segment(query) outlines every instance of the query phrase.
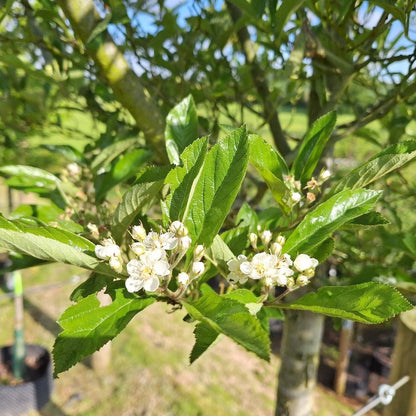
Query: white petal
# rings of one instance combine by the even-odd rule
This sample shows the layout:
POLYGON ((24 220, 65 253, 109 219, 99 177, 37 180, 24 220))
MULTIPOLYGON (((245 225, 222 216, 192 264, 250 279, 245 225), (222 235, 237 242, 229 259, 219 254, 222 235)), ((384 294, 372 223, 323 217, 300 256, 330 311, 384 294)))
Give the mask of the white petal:
POLYGON ((178 284, 179 283, 183 285, 186 285, 189 281, 189 275, 187 273, 183 272, 181 272, 177 277, 178 284))
POLYGON ((251 274, 253 268, 250 262, 246 261, 240 264, 240 271, 245 274, 250 275, 250 272, 251 274))
POLYGON ((312 260, 308 255, 304 254, 299 254, 294 261, 294 267, 300 272, 302 272, 312 267, 312 260))
POLYGON ((95 254, 98 258, 103 259, 107 259, 106 255, 106 251, 104 246, 100 245, 96 245, 95 248, 95 254))
POLYGON ((134 260, 130 260, 127 264, 127 271, 130 276, 140 277, 142 266, 143 268, 143 263, 140 261, 136 259, 132 259, 134 260))
POLYGON ((126 279, 125 284, 127 291, 131 293, 139 291, 142 287, 143 286, 143 282, 142 280, 134 279, 129 277, 129 278, 126 279))
POLYGON ((158 261, 154 264, 153 269, 154 273, 159 276, 166 276, 170 274, 170 272, 169 263, 165 261, 158 261))
POLYGON ((146 291, 156 291, 159 286, 159 280, 156 276, 152 276, 152 277, 144 281, 144 282, 143 286, 146 291))

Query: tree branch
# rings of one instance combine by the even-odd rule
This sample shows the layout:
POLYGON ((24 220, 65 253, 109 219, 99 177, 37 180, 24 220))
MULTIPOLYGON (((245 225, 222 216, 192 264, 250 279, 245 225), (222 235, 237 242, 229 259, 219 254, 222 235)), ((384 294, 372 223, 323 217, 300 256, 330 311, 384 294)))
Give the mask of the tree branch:
MULTIPOLYGON (((247 64, 249 65, 252 78, 256 90, 263 102, 264 113, 264 117, 270 128, 274 141, 276 147, 283 156, 287 155, 291 150, 288 144, 283 130, 280 123, 276 106, 272 101, 270 97, 270 93, 266 79, 266 75, 256 60, 255 53, 255 48, 251 40, 246 26, 244 26, 237 31, 238 39, 247 64)), ((226 1, 227 8, 235 25, 242 16, 240 9, 228 1, 226 1)))
POLYGON ((129 66, 123 55, 113 41, 110 35, 106 31, 101 42, 90 41, 91 34, 102 20, 92 0, 57 0, 69 20, 76 36, 82 41, 88 53, 98 67, 101 75, 112 89, 119 102, 130 112, 139 128, 144 132, 146 140, 155 151, 158 163, 164 163, 168 161, 164 143, 164 120, 156 103, 149 93, 142 84, 139 78, 129 66))

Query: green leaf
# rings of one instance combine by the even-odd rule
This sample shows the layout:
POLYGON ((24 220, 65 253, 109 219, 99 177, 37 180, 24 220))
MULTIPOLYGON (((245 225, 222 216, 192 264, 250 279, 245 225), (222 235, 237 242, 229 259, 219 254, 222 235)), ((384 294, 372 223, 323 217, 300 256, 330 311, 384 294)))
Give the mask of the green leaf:
POLYGON ((266 0, 251 0, 251 5, 255 14, 257 18, 260 18, 263 14, 265 10, 266 4, 266 0))
POLYGON ((304 2, 306 0, 282 0, 281 4, 276 13, 275 22, 275 34, 276 38, 279 37, 282 31, 288 20, 304 2))
POLYGON ((170 185, 171 193, 166 201, 169 211, 169 215, 172 220, 181 219, 184 214, 188 198, 194 183, 198 176, 200 171, 202 168, 207 151, 208 145, 208 138, 204 137, 195 141, 185 149, 181 156, 183 166, 178 166, 167 175, 165 182, 170 185))
POLYGON ((91 169, 95 172, 102 168, 106 167, 114 160, 119 156, 128 150, 136 148, 139 144, 138 138, 132 138, 130 139, 121 140, 111 144, 103 149, 101 149, 99 154, 95 157, 91 164, 91 169))
POLYGON ((18 221, 10 221, 0 215, 0 247, 42 260, 50 262, 60 262, 73 265, 92 270, 96 270, 111 276, 118 276, 110 267, 105 264, 100 262, 93 254, 95 246, 88 240, 75 234, 52 227, 46 226, 39 227, 26 225, 18 221))
POLYGON ((335 246, 335 242, 333 238, 329 238, 325 240, 320 244, 310 251, 309 255, 312 257, 317 259, 319 263, 323 263, 330 255, 333 251, 335 246))
POLYGON ((247 308, 241 303, 232 299, 227 299, 222 296, 217 295, 208 285, 201 286, 202 297, 196 301, 192 302, 188 302, 182 301, 188 313, 195 319, 207 325, 217 332, 225 334, 248 350, 253 352, 265 360, 269 360, 270 352, 270 346, 269 335, 262 327, 258 319, 249 313, 247 308))
POLYGON ((183 160, 184 168, 179 167, 173 170, 174 179, 169 182, 174 184, 170 208, 171 220, 180 219, 187 227, 194 244, 202 244, 208 247, 220 229, 227 215, 238 192, 246 171, 248 160, 248 147, 246 129, 242 127, 219 141, 203 159, 206 140, 194 142, 191 150, 186 149, 183 160), (199 147, 199 153, 194 152, 194 145, 199 147), (194 160, 197 154, 196 164, 192 165, 190 159, 194 160))
POLYGON ((10 187, 17 189, 26 190, 30 187, 30 191, 36 192, 37 188, 41 192, 49 192, 55 190, 61 182, 59 178, 52 174, 42 169, 23 165, 9 165, 0 167, 0 175, 10 178, 7 182, 10 187))
POLYGON ((272 147, 269 143, 259 136, 255 134, 249 134, 250 156, 250 161, 262 175, 264 171, 270 172, 276 177, 283 180, 283 175, 288 173, 288 168, 284 159, 277 150, 272 147))
POLYGON ((55 366, 54 371, 55 376, 60 373, 67 370, 82 359, 96 351, 121 332, 132 318, 138 313, 154 302, 155 298, 138 298, 136 295, 130 294, 124 289, 117 289, 112 304, 105 306, 100 306, 100 303, 95 294, 89 296, 83 299, 76 304, 69 307, 62 315, 58 321, 63 330, 58 336, 54 344, 53 353, 55 366))
POLYGON ((389 147, 373 157, 367 162, 353 170, 344 176, 336 185, 331 188, 329 195, 333 195, 345 189, 355 189, 362 188, 386 175, 387 174, 401 167, 412 160, 416 157, 416 141, 406 141, 389 147))
POLYGON ((196 140, 198 137, 198 118, 194 101, 191 95, 189 95, 171 110, 167 116, 165 132, 166 148, 170 162, 179 165, 180 161, 180 156, 186 147, 196 140))
POLYGON ((358 227, 362 228, 362 227, 366 228, 386 225, 390 223, 387 219, 377 212, 369 212, 369 213, 362 215, 358 217, 346 224, 343 228, 348 229, 352 228, 354 229, 358 227))
POLYGON ((70 296, 70 301, 76 302, 83 298, 98 292, 101 290, 113 281, 112 277, 96 273, 91 273, 91 275, 82 283, 76 287, 73 291, 70 296))
POLYGON ((315 169, 318 164, 323 151, 331 135, 336 123, 336 112, 331 112, 316 120, 306 134, 292 166, 292 172, 297 179, 304 183, 311 178, 315 169))
POLYGON ((152 153, 143 149, 135 149, 128 153, 120 156, 112 165, 110 171, 97 176, 94 184, 96 192, 96 200, 101 201, 105 196, 107 192, 117 185, 128 180, 137 174, 140 169, 151 157, 152 153))
POLYGON ((345 190, 334 196, 317 207, 311 212, 307 214, 303 220, 289 237, 284 246, 284 250, 292 255, 299 253, 311 253, 313 249, 329 237, 344 224, 372 210, 377 200, 381 194, 381 191, 360 189, 356 190, 345 190))
POLYGON ((250 162, 253 164, 265 181, 271 192, 274 198, 284 212, 288 213, 291 210, 285 202, 290 196, 290 189, 284 184, 283 175, 288 173, 288 169, 286 163, 280 154, 270 145, 260 137, 256 135, 249 135, 250 151, 250 162))
POLYGON ((209 279, 214 276, 219 272, 224 276, 228 274, 228 270, 227 261, 235 257, 231 250, 221 237, 218 235, 214 237, 213 243, 206 250, 206 258, 210 261, 211 265, 207 269, 205 273, 200 277, 200 282, 205 282, 209 279))
POLYGON ((53 153, 57 153, 62 155, 63 156, 68 160, 72 162, 81 163, 85 162, 85 158, 84 158, 83 154, 76 149, 71 146, 67 145, 56 145, 42 144, 41 147, 46 149, 53 153))
POLYGON ((220 235, 223 240, 235 255, 241 254, 249 245, 249 227, 237 227, 225 231, 220 235))
POLYGON ((138 214, 146 212, 153 203, 163 185, 163 181, 170 169, 170 165, 166 167, 153 167, 149 168, 142 173, 141 178, 137 178, 137 183, 130 188, 123 196, 122 202, 117 207, 114 214, 111 227, 112 235, 116 242, 120 243, 127 229, 138 214))
POLYGON ((214 342, 218 338, 219 332, 214 329, 209 325, 201 322, 197 324, 194 331, 195 339, 195 343, 191 352, 190 357, 190 363, 192 363, 204 353, 214 342))
POLYGON ((257 232, 257 227, 259 220, 256 212, 250 207, 248 203, 245 202, 241 207, 237 215, 235 222, 239 227, 248 227, 250 233, 253 232, 253 233, 257 232))
POLYGON ((112 16, 111 12, 108 12, 104 17, 104 18, 97 23, 89 35, 88 39, 86 40, 85 44, 89 44, 90 43, 99 35, 105 31, 106 31, 109 24, 111 20, 112 16))
POLYGON ((395 289, 389 286, 372 282, 362 284, 350 286, 334 286, 322 287, 315 293, 309 293, 295 302, 285 305, 278 305, 288 309, 307 310, 329 316, 352 320, 368 324, 375 324, 383 322, 401 313, 414 307, 395 289))

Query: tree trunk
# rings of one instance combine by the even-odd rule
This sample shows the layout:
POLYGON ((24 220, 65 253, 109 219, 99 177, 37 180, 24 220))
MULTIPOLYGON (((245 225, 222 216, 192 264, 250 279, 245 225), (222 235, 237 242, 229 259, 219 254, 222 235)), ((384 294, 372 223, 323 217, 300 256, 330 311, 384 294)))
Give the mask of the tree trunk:
POLYGON ((315 314, 308 311, 286 311, 281 354, 282 362, 279 374, 276 412, 275 416, 311 416, 313 403, 313 391, 316 384, 316 378, 319 359, 319 355, 324 319, 322 315, 315 314))
POLYGON ((390 386, 406 375, 410 376, 410 381, 397 390, 390 405, 385 408, 383 416, 416 416, 416 308, 408 312, 403 313, 400 319, 394 347, 392 368, 390 378, 390 386))

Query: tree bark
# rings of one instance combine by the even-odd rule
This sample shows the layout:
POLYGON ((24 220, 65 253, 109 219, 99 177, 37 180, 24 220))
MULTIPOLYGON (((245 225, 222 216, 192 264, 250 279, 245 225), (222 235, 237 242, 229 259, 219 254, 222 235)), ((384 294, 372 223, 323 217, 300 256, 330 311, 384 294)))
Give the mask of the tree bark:
POLYGON ((319 360, 319 354, 323 329, 324 317, 307 311, 286 311, 281 354, 282 362, 279 374, 276 412, 275 416, 311 416, 313 404, 313 393, 316 382, 317 371, 319 360))
POLYGON ((92 0, 57 0, 70 22, 75 34, 83 43, 88 53, 99 69, 101 75, 107 82, 120 102, 132 115, 138 126, 144 133, 146 140, 156 153, 158 163, 168 163, 164 142, 164 120, 158 107, 148 91, 144 87, 139 78, 129 66, 123 55, 106 31, 98 43, 90 37, 94 30, 102 20, 92 0))

